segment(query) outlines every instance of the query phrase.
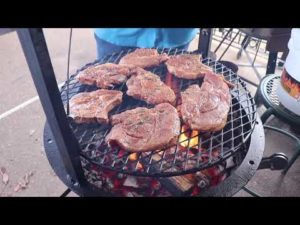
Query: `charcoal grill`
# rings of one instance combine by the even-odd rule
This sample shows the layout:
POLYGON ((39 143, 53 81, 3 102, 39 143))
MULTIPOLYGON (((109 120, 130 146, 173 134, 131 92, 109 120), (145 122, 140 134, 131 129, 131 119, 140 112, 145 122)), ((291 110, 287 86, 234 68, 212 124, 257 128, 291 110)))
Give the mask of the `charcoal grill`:
MULTIPOLYGON (((226 125, 224 129, 218 132, 203 132, 193 136, 193 132, 189 130, 183 131, 179 138, 185 133, 186 139, 178 138, 177 146, 150 152, 138 153, 133 157, 130 153, 126 152, 119 148, 111 148, 105 144, 104 139, 111 127, 107 125, 93 124, 76 124, 68 114, 68 101, 74 95, 80 92, 96 90, 96 87, 82 85, 74 79, 77 73, 89 66, 109 62, 117 63, 120 58, 130 52, 120 52, 88 64, 67 79, 61 90, 58 89, 43 33, 41 29, 25 29, 19 31, 20 40, 45 112, 47 117, 44 136, 46 152, 50 163, 63 182, 74 191, 80 195, 102 195, 103 191, 88 182, 86 176, 87 165, 98 166, 101 170, 141 177, 154 177, 167 180, 171 177, 194 173, 219 165, 225 165, 228 159, 233 158, 236 164, 230 169, 230 174, 221 184, 202 193, 202 195, 219 196, 225 196, 232 195, 242 188, 252 177, 260 164, 264 148, 264 134, 262 124, 257 116, 255 103, 245 84, 234 72, 223 65, 208 58, 202 59, 203 63, 211 67, 215 72, 223 75, 227 81, 232 83, 236 86, 231 90, 232 102, 226 125), (197 140, 195 146, 191 144, 193 140, 197 140), (182 147, 184 142, 186 147, 182 147)), ((114 114, 140 106, 148 107, 152 106, 125 95, 122 104, 109 113, 114 114)), ((179 90, 183 90, 193 83, 201 83, 202 80, 188 81, 172 77, 172 82, 178 88, 176 92, 178 97, 179 90)), ((152 72, 158 75, 165 81, 169 75, 164 65, 151 69, 152 72)), ((176 49, 167 50, 162 49, 158 51, 173 55, 187 53, 176 49)), ((125 92, 127 87, 124 83, 113 88, 125 92)))
MULTIPOLYGON (((71 128, 75 135, 79 143, 81 150, 81 156, 87 160, 104 168, 127 174, 142 176, 173 176, 196 172, 220 163, 238 151, 246 142, 250 136, 255 125, 256 117, 256 109, 254 101, 242 80, 240 80, 238 76, 221 64, 208 58, 202 60, 203 63, 211 67, 217 73, 222 74, 227 80, 236 86, 231 90, 232 98, 232 103, 225 128, 221 132, 202 133, 192 136, 192 131, 188 129, 182 132, 178 137, 177 146, 150 152, 136 153, 132 154, 124 151, 120 148, 112 148, 107 145, 104 140, 111 128, 111 125, 89 124, 77 124, 73 122, 72 118, 69 118, 71 128), (198 144, 195 146, 189 142, 193 139, 198 144), (182 143, 188 146, 187 148, 182 148, 182 143), (203 151, 195 151, 195 147, 203 151)), ((109 62, 116 63, 123 57, 132 51, 129 51, 117 53, 95 62, 86 65, 75 74, 71 76, 69 80, 62 88, 61 92, 63 103, 67 106, 69 100, 74 94, 96 90, 96 87, 80 84, 75 78, 80 71, 90 66, 109 62)), ((149 108, 154 106, 135 99, 125 94, 127 89, 126 84, 122 84, 114 87, 113 89, 122 91, 124 94, 123 103, 109 114, 115 114, 141 106, 149 108)), ((190 81, 173 78, 172 84, 177 83, 178 89, 175 94, 179 96, 179 92, 185 89, 192 84, 197 83, 201 83, 201 79, 190 81)), ((168 75, 165 65, 158 66, 150 70, 159 76, 165 82, 168 75)), ((163 49, 158 52, 165 52, 169 55, 176 55, 186 53, 185 51, 177 51, 177 49, 169 49, 167 52, 163 49)), ((176 105, 179 104, 180 99, 178 96, 176 105)))

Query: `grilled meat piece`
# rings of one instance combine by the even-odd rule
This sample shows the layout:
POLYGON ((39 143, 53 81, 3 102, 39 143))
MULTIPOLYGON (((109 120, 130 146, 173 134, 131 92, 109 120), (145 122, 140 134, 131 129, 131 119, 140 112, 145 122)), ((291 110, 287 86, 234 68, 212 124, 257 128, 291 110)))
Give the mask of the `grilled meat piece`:
POLYGON ((179 78, 190 79, 195 79, 203 77, 208 71, 212 71, 212 69, 200 62, 201 58, 201 56, 200 55, 190 54, 180 54, 182 55, 170 56, 168 61, 165 63, 169 72, 179 78))
POLYGON ((176 109, 171 105, 167 103, 162 103, 150 109, 142 107, 140 107, 120 113, 111 117, 111 122, 113 126, 110 132, 106 137, 106 142, 110 145, 116 144, 125 150, 131 152, 140 152, 156 150, 176 144, 176 139, 180 132, 180 120, 176 109))
POLYGON ((136 50, 126 55, 120 60, 119 64, 124 65, 133 65, 142 68, 148 68, 159 65, 167 60, 168 60, 168 58, 167 54, 163 53, 164 54, 159 54, 156 49, 136 49, 136 50))
POLYGON ((161 81, 159 76, 148 71, 142 70, 144 69, 139 69, 138 75, 134 76, 131 77, 126 83, 128 88, 127 93, 127 95, 132 96, 137 99, 143 100, 148 103, 154 105, 166 102, 167 103, 169 103, 173 105, 175 104, 176 97, 174 91, 168 86, 163 82, 161 81))
POLYGON ((184 122, 192 129, 203 131, 217 131, 223 129, 226 123, 229 109, 230 109, 231 100, 231 96, 230 91, 228 85, 224 81, 222 77, 211 72, 210 72, 205 75, 204 81, 202 84, 201 88, 196 84, 191 86, 181 93, 182 102, 181 109, 181 114, 184 122))
POLYGON ((75 122, 80 123, 88 123, 92 122, 105 123, 109 123, 108 114, 111 110, 117 105, 121 104, 122 100, 123 93, 121 91, 100 89, 102 90, 98 90, 91 92, 85 92, 77 94, 71 98, 70 103, 70 113, 71 117, 73 117, 75 122))
POLYGON ((95 65, 91 66, 80 72, 77 76, 77 78, 81 83, 89 85, 95 85, 100 88, 104 88, 112 87, 116 84, 119 84, 126 81, 128 77, 136 73, 136 67, 131 65, 121 65, 110 63, 104 63, 106 64, 95 65))

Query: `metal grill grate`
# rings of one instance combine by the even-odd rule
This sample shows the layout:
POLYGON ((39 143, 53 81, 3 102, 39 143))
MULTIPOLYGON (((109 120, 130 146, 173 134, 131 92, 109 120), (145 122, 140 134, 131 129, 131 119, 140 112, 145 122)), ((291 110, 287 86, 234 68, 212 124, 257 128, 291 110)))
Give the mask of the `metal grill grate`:
MULTIPOLYGON (((178 137, 177 145, 166 149, 161 149, 156 151, 139 153, 130 153, 116 147, 111 148, 105 144, 105 138, 111 129, 111 125, 89 124, 76 124, 70 117, 70 125, 81 147, 81 156, 90 162, 100 166, 100 167, 127 174, 142 176, 155 176, 159 177, 180 175, 195 172, 215 165, 223 161, 234 154, 244 145, 251 134, 255 124, 256 118, 256 109, 254 101, 246 87, 245 83, 235 74, 229 69, 217 62, 208 58, 201 61, 205 64, 213 68, 214 72, 225 75, 224 78, 237 86, 231 90, 232 98, 232 102, 228 116, 227 123, 224 129, 218 132, 196 133, 188 129, 180 134, 178 137), (184 133, 186 138, 182 139, 184 133)), ((97 89, 97 87, 79 84, 75 77, 78 72, 92 65, 110 62, 117 63, 122 57, 131 51, 126 52, 121 52, 88 64, 82 68, 68 80, 61 90, 62 98, 65 105, 73 95, 82 92, 89 92, 97 89), (69 85, 69 93, 67 96, 67 85, 69 85)), ((152 106, 142 101, 137 100, 125 94, 124 95, 122 104, 110 112, 110 115, 118 113, 141 106, 151 108, 152 106)), ((179 91, 184 90, 190 85, 194 83, 199 83, 202 79, 194 80, 187 80, 174 78, 179 85, 179 91)), ((150 70, 160 76, 164 82, 167 72, 165 65, 161 65, 150 70)), ((120 90, 126 93, 127 88, 125 83, 121 84, 111 89, 120 90)), ((167 51, 169 55, 188 53, 175 49, 167 51)), ((159 52, 167 52, 163 49, 159 52)))

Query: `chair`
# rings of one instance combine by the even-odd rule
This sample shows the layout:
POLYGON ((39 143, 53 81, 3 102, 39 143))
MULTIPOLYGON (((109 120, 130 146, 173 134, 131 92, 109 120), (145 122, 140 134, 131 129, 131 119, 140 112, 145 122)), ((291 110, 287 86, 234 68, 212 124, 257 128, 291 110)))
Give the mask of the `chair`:
MULTIPOLYGON (((273 74, 275 71, 278 52, 283 52, 282 60, 284 60, 287 53, 288 52, 287 45, 290 37, 291 29, 287 28, 270 29, 264 28, 240 28, 238 32, 234 36, 226 48, 221 55, 218 60, 221 60, 239 34, 244 33, 245 37, 242 42, 241 47, 237 55, 237 59, 239 59, 244 51, 248 59, 251 64, 249 65, 242 65, 244 66, 248 66, 252 67, 258 78, 261 79, 261 76, 258 71, 256 67, 259 67, 254 64, 261 44, 263 39, 267 41, 266 49, 269 53, 267 66, 265 74, 273 74), (258 39, 256 45, 256 50, 255 55, 253 60, 247 52, 246 49, 250 42, 252 38, 258 39)), ((223 43, 227 37, 233 33, 233 28, 230 28, 221 41, 213 53, 216 53, 223 43)), ((242 78, 246 81, 254 85, 255 86, 259 86, 256 84, 254 84, 246 78, 242 78)))

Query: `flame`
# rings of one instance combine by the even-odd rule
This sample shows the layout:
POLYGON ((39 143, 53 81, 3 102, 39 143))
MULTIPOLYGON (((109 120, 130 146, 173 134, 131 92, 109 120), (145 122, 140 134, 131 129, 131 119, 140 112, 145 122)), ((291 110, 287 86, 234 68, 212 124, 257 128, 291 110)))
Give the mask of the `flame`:
POLYGON ((133 153, 129 155, 129 160, 133 161, 137 160, 138 156, 137 153, 133 153))
MULTIPOLYGON (((138 153, 133 153, 131 154, 130 154, 128 159, 131 161, 136 161, 138 158, 138 153)), ((139 162, 137 162, 136 167, 136 169, 140 170, 143 169, 143 165, 139 162)))
POLYGON ((187 126, 185 125, 183 125, 181 129, 181 133, 182 132, 179 137, 179 139, 180 145, 186 148, 196 148, 198 145, 199 144, 198 139, 199 131, 193 129, 190 135, 189 132, 184 132, 187 130, 187 126))

